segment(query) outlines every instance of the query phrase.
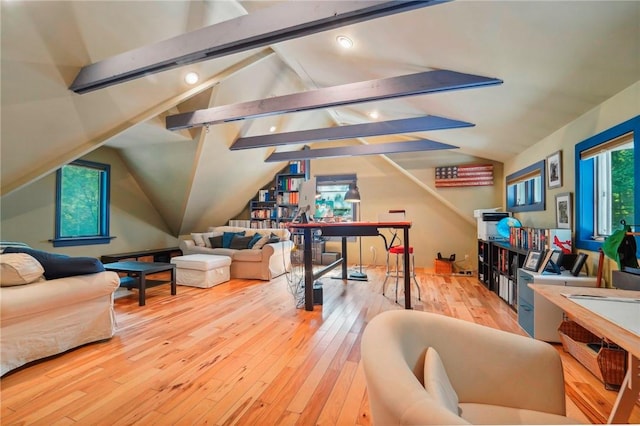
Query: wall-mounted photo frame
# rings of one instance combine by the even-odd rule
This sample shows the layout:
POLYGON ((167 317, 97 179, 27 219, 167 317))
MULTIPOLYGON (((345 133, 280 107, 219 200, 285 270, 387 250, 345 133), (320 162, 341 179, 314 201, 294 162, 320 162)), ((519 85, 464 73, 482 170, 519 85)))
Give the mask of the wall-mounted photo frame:
POLYGON ((572 214, 573 216, 572 208, 572 195, 571 191, 566 193, 562 193, 555 196, 556 220, 556 227, 563 229, 572 229, 572 214))
POLYGON ((537 272, 539 268, 543 258, 543 252, 535 250, 530 250, 527 255, 523 264, 523 269, 537 272))
POLYGON ((561 150, 552 154, 546 158, 547 180, 547 184, 548 188, 557 188, 562 186, 562 152, 561 150))

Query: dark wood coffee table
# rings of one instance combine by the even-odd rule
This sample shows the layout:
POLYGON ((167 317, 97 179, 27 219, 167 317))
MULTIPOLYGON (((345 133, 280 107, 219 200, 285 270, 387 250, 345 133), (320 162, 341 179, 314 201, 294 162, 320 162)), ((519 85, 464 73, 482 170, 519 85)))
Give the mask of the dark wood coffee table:
POLYGON ((164 280, 147 280, 146 275, 160 272, 171 271, 171 278, 170 282, 172 295, 176 295, 176 282, 175 265, 170 263, 132 261, 131 261, 124 261, 105 264, 104 267, 107 270, 117 272, 126 273, 128 277, 134 279, 125 280, 121 279, 121 286, 129 288, 134 287, 139 289, 139 306, 145 306, 145 292, 147 288, 169 283, 164 280))

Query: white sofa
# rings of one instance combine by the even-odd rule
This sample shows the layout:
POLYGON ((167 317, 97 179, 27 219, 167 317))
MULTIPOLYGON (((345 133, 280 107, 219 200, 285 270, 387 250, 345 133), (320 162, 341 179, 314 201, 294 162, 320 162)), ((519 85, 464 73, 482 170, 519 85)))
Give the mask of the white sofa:
POLYGON ((379 425, 522 424, 576 424, 576 420, 565 417, 565 400, 563 371, 559 354, 551 345, 540 341, 442 315, 417 311, 403 310, 384 312, 373 318, 364 331, 361 344, 361 353, 373 423, 379 425))
POLYGON ((260 229, 226 226, 210 227, 206 233, 192 233, 190 238, 182 238, 178 244, 184 255, 195 254, 213 254, 231 257, 230 274, 231 278, 268 280, 281 275, 289 271, 291 267, 291 251, 294 245, 290 238, 290 230, 272 228, 260 229), (226 232, 241 232, 245 231, 245 236, 253 236, 256 232, 266 236, 273 234, 277 236, 280 241, 266 244, 259 248, 233 249, 220 247, 212 248, 209 238, 222 235, 226 232))
POLYGON ((3 262, 2 286, 0 290, 0 376, 32 361, 61 353, 84 344, 110 338, 116 331, 115 313, 113 307, 113 294, 119 285, 119 276, 114 272, 101 272, 84 275, 78 275, 48 280, 41 279, 43 268, 32 282, 23 284, 7 283, 8 273, 3 262))

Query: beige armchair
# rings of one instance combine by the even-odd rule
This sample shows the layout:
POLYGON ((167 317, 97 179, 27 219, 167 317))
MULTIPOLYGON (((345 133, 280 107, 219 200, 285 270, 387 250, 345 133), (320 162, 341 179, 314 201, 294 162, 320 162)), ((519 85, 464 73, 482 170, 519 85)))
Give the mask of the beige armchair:
POLYGON ((442 315, 408 310, 384 312, 373 318, 364 331, 361 346, 361 352, 373 421, 376 425, 410 424, 416 425, 479 424, 574 424, 578 422, 565 416, 565 401, 563 372, 559 353, 550 345, 540 341, 442 315), (430 347, 437 351, 436 361, 441 360, 440 371, 433 371, 431 351, 427 361, 427 370, 425 374, 425 354, 430 347))

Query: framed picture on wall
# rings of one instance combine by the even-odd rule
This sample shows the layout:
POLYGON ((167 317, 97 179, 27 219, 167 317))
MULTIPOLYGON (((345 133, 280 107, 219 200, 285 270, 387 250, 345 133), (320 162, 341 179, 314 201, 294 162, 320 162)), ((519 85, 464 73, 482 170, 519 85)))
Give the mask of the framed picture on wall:
POLYGON ((555 195, 556 205, 556 227, 564 229, 571 229, 572 211, 572 201, 571 192, 563 193, 555 195))
POLYGON ((546 158, 547 172, 547 184, 548 188, 557 188, 562 186, 562 151, 557 151, 546 158))

